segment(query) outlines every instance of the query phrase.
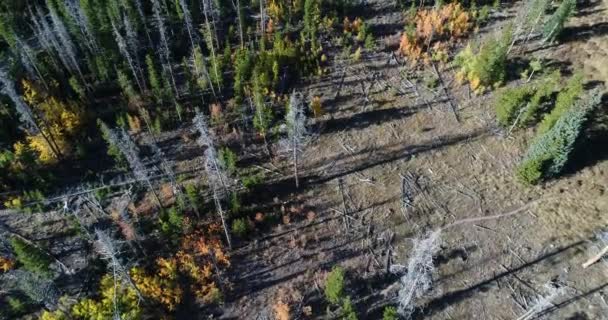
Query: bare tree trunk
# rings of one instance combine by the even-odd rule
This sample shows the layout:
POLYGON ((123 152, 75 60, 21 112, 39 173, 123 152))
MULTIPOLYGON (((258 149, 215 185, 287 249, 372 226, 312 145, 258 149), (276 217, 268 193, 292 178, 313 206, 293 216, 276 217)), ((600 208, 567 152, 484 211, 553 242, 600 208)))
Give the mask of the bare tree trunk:
POLYGON ((298 166, 298 152, 297 147, 294 143, 293 151, 294 167, 294 176, 295 180, 296 188, 299 188, 298 166))
POLYGON ((436 66, 434 62, 431 60, 432 67, 439 81, 441 87, 448 101, 448 103, 453 114, 457 122, 460 123, 460 120, 459 116, 457 112, 457 108, 453 103, 451 97, 443 79, 436 66))
MULTIPOLYGON (((203 0, 204 2, 203 13, 205 18, 205 22, 207 29, 209 40, 208 45, 211 53, 211 57, 213 60, 213 65, 214 71, 216 78, 216 84, 218 88, 218 91, 221 91, 221 87, 219 82, 220 80, 220 75, 217 66, 217 59, 215 51, 215 47, 214 43, 217 39, 213 39, 215 34, 215 38, 217 37, 212 29, 209 19, 209 7, 207 1, 209 0, 203 0)), ((210 81, 211 87, 212 85, 210 81)), ((215 91, 214 94, 215 97, 215 91)))
POLYGON ((236 2, 235 9, 236 7, 238 23, 239 31, 240 45, 241 49, 244 48, 244 44, 243 25, 243 20, 241 8, 241 0, 235 0, 236 2))
POLYGON ((606 246, 596 255, 584 263, 582 265, 583 268, 587 268, 598 261, 605 255, 608 253, 608 246, 606 246))
POLYGON ((160 209, 162 209, 164 208, 159 196, 158 195, 151 182, 148 177, 146 180, 146 184, 147 183, 149 188, 158 204, 160 209))
MULTIPOLYGON (((32 121, 36 129, 41 135, 47 143, 52 151, 58 159, 62 159, 63 155, 55 141, 53 134, 52 136, 51 128, 46 121, 42 117, 38 117, 30 111, 28 112, 33 120, 32 121), (49 128, 48 135, 43 131, 41 127, 36 120, 37 120, 43 123, 45 127, 49 128)), ((29 107, 28 110, 32 110, 29 107)))
POLYGON ((261 39, 260 40, 263 45, 265 33, 265 29, 264 4, 264 0, 260 0, 260 26, 261 36, 260 34, 261 39))
POLYGON ((229 249, 232 249, 232 244, 230 235, 228 227, 219 197, 217 193, 217 189, 214 184, 213 190, 213 194, 214 200, 218 213, 220 216, 223 228, 224 229, 227 242, 229 249))

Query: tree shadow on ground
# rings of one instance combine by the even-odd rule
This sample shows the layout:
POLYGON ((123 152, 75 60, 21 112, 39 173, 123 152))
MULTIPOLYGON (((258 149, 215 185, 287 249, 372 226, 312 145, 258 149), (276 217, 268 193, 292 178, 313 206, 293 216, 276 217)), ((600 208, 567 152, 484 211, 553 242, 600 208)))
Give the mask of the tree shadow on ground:
MULTIPOLYGON (((406 108, 393 108, 365 111, 349 117, 329 119, 325 122, 319 124, 315 130, 319 130, 324 133, 330 133, 351 130, 359 130, 364 129, 372 125, 390 121, 399 120, 411 116, 422 109, 426 109, 428 105, 420 104, 415 106, 406 108)), ((433 104, 443 102, 441 101, 432 101, 433 104)))
POLYGON ((586 41, 592 38, 596 37, 600 37, 608 34, 608 22, 602 22, 592 25, 586 25, 570 27, 566 27, 558 38, 559 43, 564 43, 580 41, 586 41))
MULTIPOLYGON (((362 159, 356 159, 373 150, 363 150, 354 155, 348 156, 346 162, 339 165, 347 168, 338 172, 324 175, 312 175, 307 177, 303 180, 306 185, 311 185, 323 183, 355 173, 399 160, 405 159, 421 153, 438 149, 457 144, 466 141, 470 141, 481 138, 491 132, 486 128, 481 128, 468 133, 450 136, 443 136, 426 143, 406 146, 402 143, 374 148, 375 151, 373 156, 362 159)), ((331 160, 326 160, 325 163, 331 163, 331 160)), ((344 158, 344 155, 339 156, 344 158)))
MULTIPOLYGON (((566 300, 560 303, 554 304, 553 306, 542 312, 538 315, 538 319, 557 311, 581 299, 584 299, 598 292, 602 292, 606 288, 608 287, 608 282, 598 286, 586 292, 581 293, 566 300)), ((585 315, 574 315, 567 319, 587 319, 585 315)), ((552 317, 547 317, 550 318, 552 317)))
POLYGON ((388 36, 395 35, 399 34, 402 30, 404 26, 404 23, 398 22, 399 23, 394 23, 380 24, 372 25, 369 27, 371 34, 372 34, 377 38, 382 38, 388 36))
POLYGON ((248 281, 243 281, 243 279, 237 279, 234 283, 234 287, 229 294, 227 294, 227 301, 231 302, 260 291, 289 281, 302 275, 310 271, 327 270, 332 266, 342 261, 354 258, 362 255, 363 251, 350 248, 345 248, 332 251, 333 259, 317 263, 314 269, 308 268, 304 265, 296 263, 303 260, 300 258, 290 261, 288 265, 294 266, 292 269, 293 271, 285 275, 279 276, 273 276, 270 271, 263 273, 248 281))
POLYGON ((469 287, 463 289, 452 291, 432 300, 415 312, 415 319, 421 319, 426 315, 434 314, 443 310, 452 305, 457 304, 471 297, 480 292, 485 292, 489 290, 493 287, 493 283, 500 279, 513 275, 525 269, 532 267, 537 264, 546 262, 548 260, 552 260, 570 250, 576 248, 586 242, 584 241, 578 241, 568 245, 557 249, 551 252, 544 254, 537 258, 512 269, 499 273, 492 277, 469 287))

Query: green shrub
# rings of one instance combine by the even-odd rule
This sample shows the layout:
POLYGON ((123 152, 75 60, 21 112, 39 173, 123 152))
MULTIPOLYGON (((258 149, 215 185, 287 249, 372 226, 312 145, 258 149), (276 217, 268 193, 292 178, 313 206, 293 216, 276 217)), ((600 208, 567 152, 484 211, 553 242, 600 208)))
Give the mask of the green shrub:
POLYGON ((107 146, 107 154, 112 157, 115 163, 115 167, 122 170, 127 168, 127 163, 126 159, 120 150, 112 141, 110 137, 111 133, 110 129, 102 120, 98 119, 97 123, 100 129, 102 138, 106 142, 107 146))
POLYGON ((233 221, 232 226, 232 232, 236 235, 240 237, 244 237, 249 233, 250 227, 249 229, 249 224, 246 218, 238 218, 233 221))
POLYGON ((80 83, 78 79, 74 76, 73 76, 69 78, 69 84, 73 91, 77 94, 79 99, 84 100, 86 97, 86 92, 82 85, 80 83))
POLYGON ((346 320, 357 320, 358 318, 350 297, 347 297, 342 300, 341 317, 341 319, 346 320))
POLYGON ((512 25, 508 25, 503 31, 499 38, 491 37, 481 44, 475 53, 470 45, 458 54, 454 62, 460 69, 458 76, 459 79, 469 81, 472 89, 476 92, 481 92, 489 87, 496 86, 504 81, 506 74, 506 65, 508 52, 513 36, 512 25))
POLYGON ((538 135, 529 148, 522 162, 517 169, 517 175, 523 183, 534 184, 539 182, 544 179, 558 175, 566 164, 578 138, 589 113, 594 108, 600 103, 600 95, 599 90, 594 90, 589 94, 576 102, 574 106, 561 115, 552 128, 548 131, 538 135))
POLYGON ((186 184, 184 188, 186 196, 190 205, 193 210, 198 211, 202 205, 202 200, 198 187, 194 184, 186 184))
POLYGON ((232 175, 236 173, 236 167, 237 157, 235 153, 230 149, 226 147, 222 147, 219 152, 219 156, 221 163, 226 170, 229 175, 232 175))
POLYGON ((259 173, 255 174, 250 174, 243 176, 242 181, 244 188, 251 190, 257 186, 260 185, 263 179, 263 174, 259 173))
POLYGON ((243 100, 245 92, 245 86, 247 79, 249 79, 253 69, 254 61, 253 57, 247 48, 241 48, 236 54, 236 59, 234 63, 234 82, 233 86, 235 99, 237 103, 241 103, 243 100))
POLYGON ((117 70, 117 77, 118 83, 120 87, 125 95, 129 100, 132 100, 136 98, 137 94, 134 88, 130 79, 129 78, 126 73, 121 70, 117 70))
POLYGON ((504 89, 498 96, 495 101, 495 109, 499 123, 504 126, 510 126, 516 120, 519 126, 531 123, 536 117, 539 112, 542 105, 551 95, 557 88, 559 83, 560 75, 559 71, 555 71, 542 79, 533 83, 527 83, 519 87, 504 89))
POLYGON ((487 5, 483 5, 482 8, 477 11, 476 23, 479 25, 481 25, 487 22, 490 16, 490 7, 487 5))
POLYGON ((182 213, 178 210, 176 206, 173 206, 161 214, 160 219, 159 217, 160 228, 163 233, 174 241, 176 241, 183 232, 183 226, 184 226, 182 213))
POLYGON ((164 90, 163 86, 161 82, 162 81, 158 72, 155 66, 155 62, 152 56, 149 54, 145 56, 145 61, 148 73, 148 80, 152 89, 152 92, 157 102, 162 102, 164 94, 164 90))
POLYGON ((536 184, 542 180, 545 169, 549 160, 549 157, 539 157, 522 162, 518 167, 516 173, 517 176, 520 181, 528 185, 532 185, 536 184))
POLYGON ((397 308, 393 306, 388 306, 384 308, 383 315, 383 320, 398 320, 398 315, 397 308))
POLYGON ((343 268, 339 266, 335 266, 329 274, 326 281, 324 293, 327 301, 334 306, 339 305, 344 296, 344 280, 345 274, 343 268))
POLYGON ((535 84, 535 93, 531 98, 529 103, 526 109, 522 115, 520 123, 523 125, 533 123, 536 119, 538 114, 543 103, 547 101, 550 96, 558 89, 559 85, 559 81, 561 77, 559 70, 556 70, 535 84))
POLYGON ((19 238, 13 237, 10 241, 11 246, 15 254, 17 261, 22 264, 25 269, 31 272, 46 276, 50 276, 51 274, 50 265, 52 261, 48 255, 37 248, 31 245, 19 238))
POLYGON ((572 14, 576 7, 576 0, 563 0, 559 7, 549 19, 545 25, 543 31, 543 37, 545 42, 554 41, 556 37, 560 34, 563 29, 564 25, 567 20, 572 14))
POLYGON ((569 80, 565 88, 563 88, 557 96, 555 106, 551 112, 545 116, 539 126, 539 134, 545 133, 551 129, 562 115, 571 108, 576 100, 583 92, 583 77, 582 73, 577 73, 569 80))
POLYGON ((230 196, 230 201, 229 206, 231 214, 237 214, 241 209, 241 202, 240 195, 236 192, 232 192, 230 196))
POLYGON ((10 310, 10 314, 13 316, 19 316, 25 313, 27 305, 27 304, 23 302, 20 298, 16 297, 8 297, 6 301, 10 310))
POLYGON ((502 90, 495 100, 495 109, 498 121, 503 126, 510 126, 517 117, 522 109, 527 105, 529 100, 534 92, 532 85, 522 85, 521 87, 509 88, 502 90))

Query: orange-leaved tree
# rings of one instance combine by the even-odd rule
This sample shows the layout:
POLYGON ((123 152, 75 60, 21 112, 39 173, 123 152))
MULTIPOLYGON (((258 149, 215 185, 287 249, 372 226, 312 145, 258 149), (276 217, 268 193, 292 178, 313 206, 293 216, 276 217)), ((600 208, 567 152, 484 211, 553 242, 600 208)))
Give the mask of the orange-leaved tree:
POLYGON ((228 257, 224 251, 223 245, 220 239, 221 230, 221 226, 214 224, 210 226, 207 235, 199 231, 183 237, 181 249, 177 252, 176 257, 179 269, 190 277, 193 282, 191 288, 195 295, 205 303, 211 303, 219 301, 222 297, 221 286, 221 275, 222 269, 230 265, 228 257))
POLYGON ((428 61, 429 59, 440 60, 444 60, 447 55, 447 44, 451 44, 459 38, 466 36, 472 30, 472 15, 462 7, 461 4, 453 2, 439 8, 426 9, 418 11, 415 16, 413 23, 408 31, 404 32, 401 38, 399 52, 404 56, 415 62, 421 60, 428 61), (442 43, 438 46, 436 43, 442 43))

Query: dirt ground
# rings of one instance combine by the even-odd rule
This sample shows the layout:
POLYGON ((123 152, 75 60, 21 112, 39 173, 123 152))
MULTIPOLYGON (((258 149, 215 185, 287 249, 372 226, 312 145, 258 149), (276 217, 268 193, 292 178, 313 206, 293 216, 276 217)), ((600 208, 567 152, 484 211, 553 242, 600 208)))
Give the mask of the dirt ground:
MULTIPOLYGON (((562 293, 537 319, 608 319, 608 271, 606 263, 598 263, 584 270, 580 265, 598 250, 595 235, 606 227, 608 208, 608 145, 605 140, 589 137, 591 142, 563 177, 536 187, 526 187, 515 181, 514 169, 534 134, 533 129, 514 131, 510 136, 496 126, 490 94, 469 97, 467 89, 454 81, 454 69, 439 66, 448 90, 425 88, 421 81, 402 82, 400 61, 393 59, 391 48, 403 27, 401 13, 392 7, 392 1, 371 1, 365 18, 378 38, 379 50, 364 53, 360 63, 335 62, 327 75, 300 88, 309 97, 320 96, 327 115, 315 120, 315 137, 308 146, 302 159, 302 188, 295 194, 288 162, 276 163, 277 168, 265 167, 273 181, 248 197, 267 213, 274 212, 282 221, 271 230, 260 232, 254 239, 240 242, 231 255, 232 266, 228 273, 232 286, 224 305, 217 309, 217 317, 223 319, 272 319, 274 305, 280 297, 292 304, 292 315, 316 319, 331 318, 322 299, 324 278, 333 265, 340 264, 347 270, 348 290, 361 319, 380 319, 383 307, 394 302, 398 277, 386 273, 387 260, 397 265, 406 265, 413 239, 460 220, 502 214, 523 208, 519 213, 499 218, 460 224, 441 231, 441 251, 437 257, 433 291, 416 305, 421 308, 415 315, 421 319, 517 319, 533 306, 537 297, 545 295, 547 285, 563 288, 562 293), (410 209, 402 210, 402 177, 406 177, 406 189, 411 191, 410 209)), ((590 84, 608 81, 608 0, 584 2, 568 25, 558 45, 538 49, 533 46, 518 55, 529 60, 532 56, 545 59, 567 70, 582 69, 590 84)), ((0 219, 15 229, 28 230, 27 225, 62 223, 58 217, 37 216, 37 223, 24 218, 15 219, 2 212, 0 219)), ((177 157, 184 168, 196 166, 194 148, 186 144, 173 149, 169 157, 177 157)), ((509 19, 491 22, 473 37, 480 37, 507 22, 520 6, 519 2, 499 14, 509 19)), ((82 267, 77 257, 82 244, 73 242, 73 248, 66 248, 75 269, 82 267)), ((168 146, 181 142, 180 133, 166 134, 160 143, 168 146)), ((65 230, 66 225, 51 230, 65 230)))
MULTIPOLYGON (((516 319, 532 307, 538 297, 547 294, 546 286, 563 288, 562 294, 537 319, 608 319, 608 305, 605 299, 608 283, 606 264, 600 263, 584 270, 580 265, 598 250, 595 235, 605 227, 608 208, 608 164, 602 141, 587 145, 586 156, 573 166, 565 176, 537 187, 525 187, 515 180, 513 171, 534 133, 533 129, 513 132, 510 136, 496 127, 490 95, 468 97, 468 93, 453 80, 453 71, 445 70, 450 95, 458 106, 459 124, 455 119, 441 91, 419 89, 420 98, 408 87, 397 82, 399 66, 387 52, 365 54, 362 63, 349 65, 339 97, 335 98, 343 70, 340 64, 322 82, 315 82, 304 89, 310 96, 319 95, 329 115, 320 121, 320 134, 307 150, 304 162, 307 191, 302 197, 319 214, 313 223, 306 221, 282 227, 286 229, 242 248, 239 253, 246 257, 238 272, 246 270, 237 282, 254 283, 249 294, 227 307, 233 310, 226 318, 255 319, 269 314, 279 292, 301 290, 295 299, 312 307, 315 315, 322 315, 319 283, 331 265, 339 263, 350 272, 352 296, 363 319, 380 319, 378 311, 396 292, 393 278, 382 276, 389 246, 384 245, 394 232, 392 263, 406 265, 413 238, 459 220, 506 213, 530 204, 518 214, 498 219, 462 224, 443 231, 434 290, 425 300, 417 302, 424 319, 516 319), (421 189, 413 200, 413 209, 404 214, 401 208, 401 175, 417 176, 421 189), (346 228, 340 183, 345 191, 346 211, 356 219, 346 228), (367 98, 363 92, 377 79, 367 98)), ((565 70, 582 69, 590 84, 608 81, 607 38, 608 2, 592 1, 581 5, 577 14, 568 24, 558 44, 545 49, 525 51, 518 55, 530 61, 532 56, 545 59, 565 70)), ((399 13, 378 1, 370 10, 372 29, 388 31, 380 42, 394 43, 398 30, 399 13)), ((501 14, 511 18, 518 8, 517 4, 501 14)), ((490 23, 480 34, 496 28, 502 23, 490 23)))

